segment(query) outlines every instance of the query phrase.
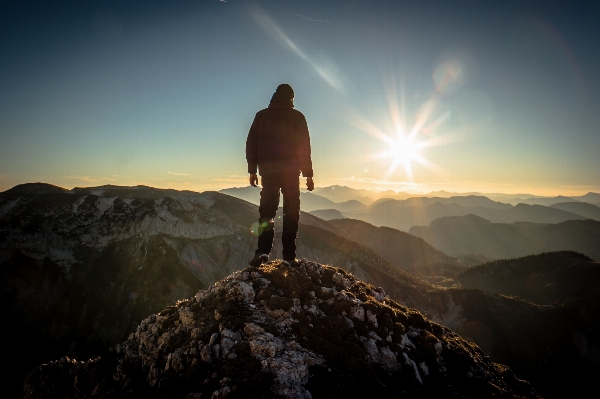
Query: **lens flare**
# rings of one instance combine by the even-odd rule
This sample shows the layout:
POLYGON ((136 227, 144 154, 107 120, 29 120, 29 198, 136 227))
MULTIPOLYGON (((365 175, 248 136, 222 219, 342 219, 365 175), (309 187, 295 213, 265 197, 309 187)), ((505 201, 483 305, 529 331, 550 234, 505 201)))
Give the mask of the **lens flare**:
POLYGON ((385 158, 392 159, 383 177, 387 180, 395 180, 399 177, 398 170, 403 170, 406 181, 400 182, 405 185, 411 185, 415 184, 413 169, 415 162, 423 166, 439 176, 447 177, 448 172, 425 157, 422 153, 426 148, 448 144, 458 140, 459 135, 447 131, 447 123, 451 118, 451 113, 449 108, 443 104, 442 99, 443 94, 435 92, 419 107, 413 117, 414 123, 410 129, 405 129, 405 124, 407 120, 403 97, 399 102, 393 78, 390 84, 386 85, 387 101, 389 108, 389 120, 393 129, 391 134, 363 116, 354 110, 350 111, 348 115, 353 125, 371 136, 386 144, 386 149, 380 152, 366 154, 366 161, 377 161, 385 158))

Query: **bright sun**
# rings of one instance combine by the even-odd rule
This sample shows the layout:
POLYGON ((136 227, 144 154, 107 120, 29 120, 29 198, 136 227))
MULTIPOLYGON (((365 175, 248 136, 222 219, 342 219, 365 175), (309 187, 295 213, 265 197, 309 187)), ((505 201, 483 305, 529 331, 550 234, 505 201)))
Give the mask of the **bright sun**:
MULTIPOLYGON (((442 128, 450 116, 450 111, 440 106, 440 97, 435 93, 424 103, 420 107, 414 117, 414 123, 410 129, 406 129, 404 105, 398 103, 395 88, 392 93, 388 95, 388 99, 390 111, 390 124, 386 123, 391 130, 383 130, 356 112, 351 112, 352 123, 359 129, 381 141, 384 145, 383 151, 367 154, 364 160, 377 162, 378 166, 382 166, 381 159, 386 158, 390 161, 387 173, 382 174, 383 181, 394 181, 399 183, 399 179, 407 178, 402 183, 413 184, 416 177, 413 173, 413 165, 421 166, 438 175, 446 175, 446 171, 420 153, 425 149, 450 143, 457 140, 457 136, 453 134, 446 134, 442 128)), ((420 167, 415 174, 420 175, 420 167)))
POLYGON ((398 131, 395 137, 387 137, 385 140, 389 146, 389 150, 380 155, 393 159, 388 170, 388 176, 396 170, 399 165, 403 166, 408 177, 412 179, 412 161, 422 162, 423 160, 418 151, 425 145, 416 141, 414 135, 405 136, 402 131, 398 131))
POLYGON ((392 141, 391 146, 391 156, 399 163, 403 163, 412 161, 418 154, 419 147, 414 141, 409 138, 405 137, 398 137, 397 140, 392 141))

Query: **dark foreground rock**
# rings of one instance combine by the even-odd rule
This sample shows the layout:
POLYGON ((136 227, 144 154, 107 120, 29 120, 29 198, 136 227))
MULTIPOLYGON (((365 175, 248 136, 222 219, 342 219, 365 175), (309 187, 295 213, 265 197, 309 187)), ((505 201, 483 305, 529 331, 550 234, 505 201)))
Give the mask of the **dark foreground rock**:
POLYGON ((441 395, 446 398, 524 398, 537 397, 528 383, 515 377, 507 367, 491 362, 478 346, 461 338, 450 330, 426 319, 416 310, 407 308, 386 297, 383 291, 364 283, 342 269, 306 262, 293 269, 276 261, 254 268, 241 270, 214 284, 211 288, 145 319, 125 342, 98 357, 85 362, 64 358, 39 367, 28 374, 24 387, 23 398, 98 398, 131 397, 188 398, 286 398, 353 397, 362 392, 374 397, 431 397, 441 395))

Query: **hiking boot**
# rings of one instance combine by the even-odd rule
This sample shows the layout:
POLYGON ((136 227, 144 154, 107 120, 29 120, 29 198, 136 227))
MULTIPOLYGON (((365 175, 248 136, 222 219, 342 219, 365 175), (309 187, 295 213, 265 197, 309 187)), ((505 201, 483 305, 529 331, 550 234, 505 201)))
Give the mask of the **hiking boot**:
POLYGON ((249 266, 257 267, 264 263, 268 262, 269 258, 269 254, 256 254, 249 262, 249 266))
POLYGON ((281 262, 284 264, 291 267, 298 267, 300 264, 299 260, 295 258, 294 259, 288 260, 285 259, 281 262))

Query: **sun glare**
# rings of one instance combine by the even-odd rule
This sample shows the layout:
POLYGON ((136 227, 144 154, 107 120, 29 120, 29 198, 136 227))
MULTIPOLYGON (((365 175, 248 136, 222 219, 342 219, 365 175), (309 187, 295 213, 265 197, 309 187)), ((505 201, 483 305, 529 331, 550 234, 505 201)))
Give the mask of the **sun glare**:
POLYGON ((403 166, 408 178, 412 180, 412 162, 417 161, 421 162, 422 159, 418 151, 423 147, 423 144, 416 141, 414 135, 407 136, 400 130, 396 133, 396 137, 388 137, 386 141, 389 146, 389 150, 381 154, 382 157, 391 158, 392 161, 388 170, 388 175, 390 175, 401 165, 403 166))
POLYGON ((411 162, 418 154, 418 146, 413 139, 401 136, 391 143, 391 148, 392 156, 394 160, 400 163, 411 162))
POLYGON ((389 120, 384 123, 389 126, 385 131, 355 110, 349 109, 349 116, 352 124, 359 129, 386 144, 382 152, 365 154, 365 162, 377 162, 376 170, 386 170, 380 168, 382 157, 390 160, 387 166, 387 173, 383 173, 380 178, 386 181, 391 181, 404 184, 415 184, 415 177, 422 176, 421 169, 417 169, 413 175, 413 167, 416 163, 436 175, 445 178, 449 178, 449 171, 439 166, 421 153, 424 149, 448 144, 462 140, 461 129, 449 128, 448 123, 452 116, 451 109, 443 100, 445 95, 453 93, 461 85, 464 72, 460 60, 452 58, 450 61, 443 63, 435 70, 433 78, 435 85, 435 90, 419 107, 412 118, 406 116, 406 95, 402 81, 399 90, 396 80, 392 75, 386 82, 386 94, 389 111, 389 120), (413 119, 412 127, 406 126, 409 119, 413 119))

